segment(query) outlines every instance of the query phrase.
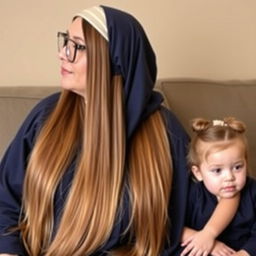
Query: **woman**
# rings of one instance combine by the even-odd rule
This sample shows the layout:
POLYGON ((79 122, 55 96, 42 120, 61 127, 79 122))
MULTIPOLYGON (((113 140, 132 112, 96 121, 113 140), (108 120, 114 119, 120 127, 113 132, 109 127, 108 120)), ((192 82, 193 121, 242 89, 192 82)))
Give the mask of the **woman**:
POLYGON ((66 33, 58 33, 62 92, 51 96, 41 101, 32 111, 24 122, 1 162, 0 203, 0 255, 44 255, 49 256, 78 255, 175 255, 184 221, 187 187, 186 152, 188 136, 172 113, 161 106, 162 96, 153 90, 156 79, 156 65, 154 53, 143 29, 136 19, 127 13, 104 6, 98 6, 83 11, 75 16, 66 33))

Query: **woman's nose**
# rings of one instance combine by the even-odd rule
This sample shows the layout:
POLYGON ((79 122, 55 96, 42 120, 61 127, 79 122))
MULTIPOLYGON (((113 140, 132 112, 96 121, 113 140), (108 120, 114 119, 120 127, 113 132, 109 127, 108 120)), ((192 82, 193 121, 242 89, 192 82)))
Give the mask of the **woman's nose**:
POLYGON ((64 48, 63 46, 61 50, 59 50, 58 55, 60 60, 67 60, 66 54, 65 51, 66 51, 65 48, 66 48, 64 45, 64 48))

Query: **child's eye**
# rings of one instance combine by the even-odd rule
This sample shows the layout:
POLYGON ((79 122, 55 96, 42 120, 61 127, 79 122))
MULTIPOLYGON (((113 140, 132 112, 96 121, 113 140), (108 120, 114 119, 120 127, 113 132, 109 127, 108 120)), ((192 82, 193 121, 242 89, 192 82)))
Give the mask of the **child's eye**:
POLYGON ((234 166, 234 170, 239 170, 243 168, 243 164, 238 164, 234 166))
POLYGON ((214 168, 216 169, 212 169, 211 172, 215 174, 220 174, 222 170, 221 168, 214 168))

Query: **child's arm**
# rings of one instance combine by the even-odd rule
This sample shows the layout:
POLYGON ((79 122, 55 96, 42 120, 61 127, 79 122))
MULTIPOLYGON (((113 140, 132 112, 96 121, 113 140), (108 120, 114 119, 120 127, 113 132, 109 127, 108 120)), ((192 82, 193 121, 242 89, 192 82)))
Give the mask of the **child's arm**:
POLYGON ((235 215, 239 205, 240 201, 240 193, 237 194, 237 195, 232 198, 226 199, 224 198, 220 200, 213 213, 211 217, 208 221, 206 225, 204 226, 203 231, 208 232, 210 232, 214 238, 215 238, 221 234, 223 230, 227 227, 235 215))
POLYGON ((240 193, 233 198, 227 199, 221 199, 215 209, 211 217, 206 224, 202 230, 198 231, 192 230, 185 227, 182 237, 182 244, 185 248, 180 256, 186 255, 190 256, 189 252, 194 253, 192 254, 201 252, 201 255, 208 255, 211 251, 213 247, 215 240, 220 233, 226 228, 233 218, 235 214, 239 204, 240 200, 240 193))

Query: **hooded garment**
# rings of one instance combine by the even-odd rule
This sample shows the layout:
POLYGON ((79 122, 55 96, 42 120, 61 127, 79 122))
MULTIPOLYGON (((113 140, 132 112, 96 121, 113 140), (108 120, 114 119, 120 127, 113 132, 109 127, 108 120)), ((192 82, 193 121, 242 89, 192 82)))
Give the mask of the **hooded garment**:
MULTIPOLYGON (((187 182, 186 155, 188 136, 175 116, 168 110, 161 106, 162 98, 160 94, 153 91, 156 78, 156 68, 155 55, 142 27, 135 18, 128 14, 112 8, 103 6, 94 8, 96 12, 91 9, 77 14, 90 22, 102 35, 109 43, 112 70, 113 74, 121 74, 124 84, 126 116, 127 138, 130 138, 142 120, 159 108, 166 121, 166 127, 170 142, 173 164, 173 180, 169 211, 170 225, 168 236, 170 243, 166 242, 161 256, 180 255, 179 250, 180 237, 184 223, 187 192, 187 182)), ((38 134, 45 121, 56 105, 59 99, 59 94, 54 94, 44 99, 34 107, 23 123, 0 162, 0 253, 17 254, 23 256, 28 256, 18 232, 5 234, 9 227, 17 226, 21 210, 22 189, 27 165, 27 160, 32 151, 38 134)), ((123 235, 130 222, 129 215, 130 206, 128 195, 123 197, 123 216, 115 223, 108 241, 92 255, 97 256, 107 255, 107 251, 125 244, 123 235)), ((55 195, 54 210, 54 231, 57 227, 73 177, 76 164, 75 162, 69 166, 61 180, 55 195)))
POLYGON ((156 80, 157 71, 155 54, 145 33, 141 25, 132 15, 116 9, 104 6, 96 6, 79 12, 75 17, 81 17, 90 23, 109 43, 109 47, 111 62, 112 73, 117 74, 122 76, 124 84, 126 121, 126 128, 128 140, 130 138, 141 121, 143 120, 156 110, 160 106, 163 99, 161 95, 153 90, 156 80))

